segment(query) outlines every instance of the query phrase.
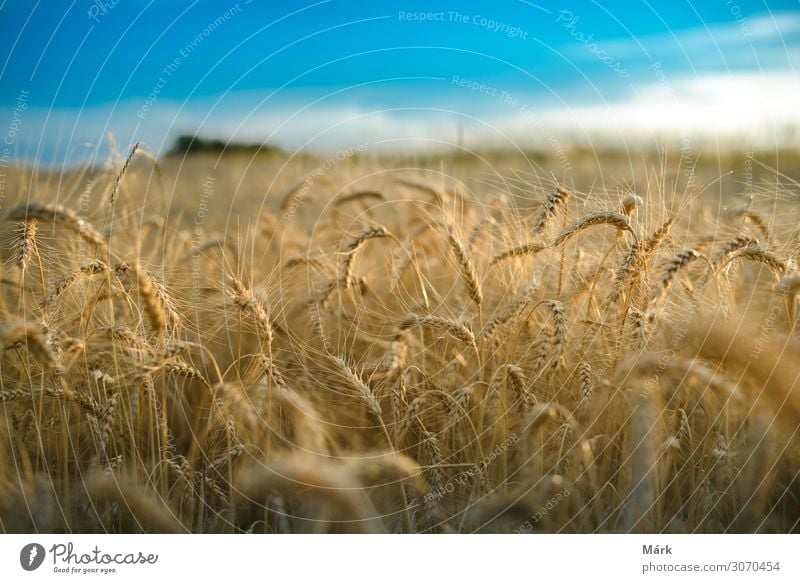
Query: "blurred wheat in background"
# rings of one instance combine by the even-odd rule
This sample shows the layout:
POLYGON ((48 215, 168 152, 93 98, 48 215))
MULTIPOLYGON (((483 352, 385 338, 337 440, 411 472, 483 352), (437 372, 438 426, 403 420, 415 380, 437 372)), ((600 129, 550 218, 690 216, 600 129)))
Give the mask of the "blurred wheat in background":
POLYGON ((456 157, 446 163, 351 155, 329 164, 311 157, 227 155, 222 161, 206 153, 155 161, 143 147, 113 153, 105 167, 55 173, 20 167, 9 174, 2 223, 0 481, 0 530, 7 532, 796 532, 800 518, 798 353, 796 302, 800 290, 797 182, 766 168, 747 198, 720 177, 720 165, 698 168, 696 184, 686 185, 674 156, 652 157, 637 167, 609 159, 604 176, 619 172, 619 183, 601 187, 581 164, 558 182, 543 167, 494 160, 492 173, 478 158, 456 157))

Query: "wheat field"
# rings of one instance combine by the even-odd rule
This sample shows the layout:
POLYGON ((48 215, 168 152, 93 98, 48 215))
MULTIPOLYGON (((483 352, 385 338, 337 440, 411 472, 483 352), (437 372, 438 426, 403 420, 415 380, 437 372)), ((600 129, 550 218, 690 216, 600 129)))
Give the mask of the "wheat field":
POLYGON ((645 155, 632 162, 610 159, 599 176, 591 156, 563 177, 552 164, 496 159, 386 159, 349 152, 337 157, 203 155, 156 160, 142 147, 113 152, 106 165, 59 172, 20 168, 10 171, 2 200, 0 488, 0 528, 3 532, 392 533, 796 532, 800 521, 797 296, 800 290, 797 182, 764 166, 748 187, 726 176, 726 161, 716 160, 687 178, 674 156, 645 155))

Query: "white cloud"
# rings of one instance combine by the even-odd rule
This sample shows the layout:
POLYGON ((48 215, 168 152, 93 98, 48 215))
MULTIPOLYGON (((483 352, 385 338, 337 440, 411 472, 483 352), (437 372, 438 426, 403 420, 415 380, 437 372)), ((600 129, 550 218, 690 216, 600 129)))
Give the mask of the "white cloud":
POLYGON ((297 95, 291 103, 264 101, 261 94, 227 96, 218 103, 216 98, 197 99, 183 106, 176 102, 159 102, 141 121, 136 115, 141 102, 122 103, 112 111, 107 105, 80 110, 25 110, 17 145, 23 158, 32 158, 40 144, 63 144, 59 153, 41 149, 39 159, 57 161, 64 157, 85 159, 89 152, 81 144, 102 142, 107 132, 112 131, 122 145, 142 139, 154 153, 164 153, 178 133, 190 133, 239 141, 268 142, 291 150, 302 148, 328 152, 365 143, 370 151, 445 149, 455 144, 459 124, 463 125, 467 147, 552 147, 556 143, 566 148, 575 140, 597 140, 622 144, 652 136, 719 141, 731 147, 743 144, 730 138, 745 138, 752 147, 770 147, 782 138, 787 127, 800 128, 800 109, 796 104, 800 89, 800 77, 790 73, 740 73, 707 75, 642 86, 628 96, 605 103, 585 103, 571 94, 562 107, 542 106, 538 95, 515 95, 521 105, 513 108, 499 100, 474 99, 451 104, 452 111, 441 109, 421 109, 412 111, 371 109, 353 104, 305 106, 297 95))
POLYGON ((790 124, 800 124, 800 111, 797 107, 797 97, 800 93, 800 78, 790 73, 742 73, 738 74, 716 74, 678 80, 668 85, 653 84, 641 88, 633 98, 603 106, 578 107, 569 112, 553 112, 554 117, 565 125, 575 123, 582 127, 599 129, 615 126, 625 129, 656 130, 671 130, 692 133, 762 133, 765 128, 777 129, 790 124))

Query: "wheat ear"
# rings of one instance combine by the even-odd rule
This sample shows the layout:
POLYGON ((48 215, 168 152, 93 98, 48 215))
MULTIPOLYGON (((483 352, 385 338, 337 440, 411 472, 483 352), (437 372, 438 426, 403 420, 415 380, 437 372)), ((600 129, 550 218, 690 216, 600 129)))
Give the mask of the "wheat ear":
POLYGON ((570 192, 562 188, 557 188, 549 194, 545 200, 542 210, 533 227, 532 232, 534 236, 542 233, 552 220, 560 207, 564 206, 568 203, 570 196, 570 192))
POLYGON ((701 256, 696 251, 689 249, 680 252, 674 256, 666 266, 659 277, 656 290, 651 301, 651 307, 656 307, 662 302, 673 283, 679 271, 701 256))
POLYGON ((339 196, 334 202, 334 206, 338 206, 355 201, 366 200, 385 200, 384 195, 380 192, 368 190, 359 191, 339 196))
POLYGON ((23 321, 7 321, 0 324, 0 345, 5 350, 24 345, 33 357, 46 366, 51 366, 54 362, 54 358, 39 325, 23 321))
POLYGON ((38 227, 38 223, 36 218, 32 217, 24 221, 19 221, 18 234, 14 243, 15 261, 23 275, 36 253, 36 238, 38 227))
POLYGON ((492 258, 489 265, 492 266, 507 259, 520 257, 537 254, 547 248, 546 245, 539 243, 527 243, 504 251, 492 258))
POLYGON ((483 297, 475 266, 469 258, 463 246, 450 229, 447 233, 447 241, 454 256, 458 264, 460 276, 470 297, 477 307, 480 307, 483 297))
POLYGON ((59 280, 45 298, 43 302, 43 306, 47 306, 53 301, 65 293, 65 292, 82 278, 104 273, 108 272, 108 268, 106 264, 99 260, 94 260, 79 269, 59 280))
POLYGON ((35 219, 43 222, 52 221, 75 233, 86 242, 104 249, 106 245, 102 234, 86 221, 70 210, 58 205, 48 205, 31 201, 20 204, 11 209, 8 216, 9 220, 24 221, 35 219))
POLYGON ((582 231, 590 227, 600 225, 607 225, 616 227, 617 229, 630 232, 636 241, 636 236, 631 227, 628 217, 615 211, 599 211, 583 217, 564 229, 556 238, 553 242, 553 247, 557 247, 582 231))
POLYGON ((345 257, 343 261, 339 280, 345 290, 350 288, 352 281, 352 273, 357 253, 362 246, 368 241, 372 239, 389 237, 390 233, 386 228, 380 225, 376 225, 365 229, 349 242, 344 251, 345 257))

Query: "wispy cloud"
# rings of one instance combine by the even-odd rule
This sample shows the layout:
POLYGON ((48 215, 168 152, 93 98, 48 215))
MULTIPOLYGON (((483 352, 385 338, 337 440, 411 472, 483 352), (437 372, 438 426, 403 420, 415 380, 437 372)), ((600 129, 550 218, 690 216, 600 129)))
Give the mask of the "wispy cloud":
MULTIPOLYGON (((742 18, 737 22, 732 15, 732 22, 678 30, 657 34, 597 41, 607 53, 624 62, 629 68, 657 61, 687 70, 714 67, 731 70, 752 69, 791 68, 793 61, 800 56, 800 13, 782 12, 742 18)), ((579 61, 590 61, 592 57, 583 46, 567 43, 560 47, 563 53, 579 61)), ((586 34, 590 34, 590 25, 586 22, 586 34)))

